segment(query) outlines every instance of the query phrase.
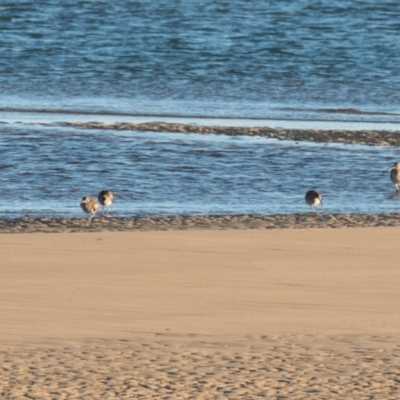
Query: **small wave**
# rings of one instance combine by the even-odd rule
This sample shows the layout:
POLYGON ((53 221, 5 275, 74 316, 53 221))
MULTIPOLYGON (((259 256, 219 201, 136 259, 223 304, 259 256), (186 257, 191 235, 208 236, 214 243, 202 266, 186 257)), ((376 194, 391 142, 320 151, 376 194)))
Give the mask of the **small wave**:
MULTIPOLYGON (((185 118, 208 119, 223 119, 240 120, 245 119, 242 117, 238 117, 227 115, 218 116, 205 114, 200 114, 192 113, 194 114, 178 113, 157 113, 125 112, 121 112, 112 110, 90 110, 68 109, 63 109, 57 108, 53 109, 49 108, 27 108, 5 107, 0 107, 0 113, 24 113, 47 114, 76 115, 120 116, 129 117, 144 117, 167 118, 185 118)), ((245 118, 249 120, 256 120, 273 119, 267 117, 259 116, 250 116, 245 118)))
POLYGON ((314 108, 316 109, 310 108, 281 108, 281 110, 285 111, 300 112, 298 113, 305 112, 328 113, 333 114, 356 115, 361 115, 392 116, 400 116, 400 114, 398 113, 379 111, 365 111, 353 108, 314 108))
MULTIPOLYGON (((277 120, 276 116, 267 115, 251 116, 235 116, 227 114, 217 115, 197 113, 176 113, 172 112, 168 113, 128 112, 109 110, 92 110, 57 108, 29 108, 7 107, 0 107, 0 113, 43 114, 75 115, 79 116, 84 115, 102 116, 143 117, 166 118, 172 118, 181 119, 185 118, 219 120, 252 120, 256 121, 269 120, 277 120)), ((312 113, 323 114, 323 113, 341 115, 380 116, 399 117, 400 113, 389 112, 376 110, 372 111, 366 111, 353 108, 308 108, 286 107, 277 107, 265 112, 272 114, 277 111, 284 112, 296 113, 296 115, 278 117, 283 121, 332 121, 332 118, 311 118, 304 115, 312 113)), ((399 121, 385 120, 369 120, 369 122, 383 123, 387 122, 394 123, 399 121)), ((351 122, 362 122, 365 120, 356 120, 352 119, 351 122)), ((342 121, 348 121, 347 117, 342 121)))

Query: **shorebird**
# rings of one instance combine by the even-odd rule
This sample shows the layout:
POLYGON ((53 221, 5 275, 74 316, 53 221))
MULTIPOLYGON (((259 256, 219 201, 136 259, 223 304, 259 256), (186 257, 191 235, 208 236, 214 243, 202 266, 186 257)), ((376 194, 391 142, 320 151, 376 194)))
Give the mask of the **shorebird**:
POLYGON ((92 219, 95 215, 99 207, 99 203, 93 198, 89 197, 83 197, 81 202, 80 205, 82 209, 84 212, 89 214, 89 226, 90 224, 92 219))
POLYGON ((107 211, 107 215, 108 213, 110 204, 111 205, 114 197, 112 191, 108 190, 102 190, 98 195, 98 199, 103 208, 103 215, 105 210, 107 211))
POLYGON ((320 193, 318 191, 314 190, 308 190, 305 196, 305 200, 308 205, 310 205, 312 210, 321 203, 322 206, 322 197, 320 193))
POLYGON ((392 182, 395 186, 397 191, 399 191, 400 179, 400 163, 396 162, 395 162, 393 166, 387 169, 384 173, 388 171, 390 171, 390 178, 392 182))

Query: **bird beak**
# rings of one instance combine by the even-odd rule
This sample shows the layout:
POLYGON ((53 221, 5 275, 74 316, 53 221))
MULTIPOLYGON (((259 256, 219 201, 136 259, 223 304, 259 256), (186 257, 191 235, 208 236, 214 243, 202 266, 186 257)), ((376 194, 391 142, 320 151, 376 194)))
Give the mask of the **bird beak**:
POLYGON ((393 166, 391 167, 390 167, 386 170, 382 172, 382 175, 389 171, 393 170, 394 169, 396 168, 393 166))

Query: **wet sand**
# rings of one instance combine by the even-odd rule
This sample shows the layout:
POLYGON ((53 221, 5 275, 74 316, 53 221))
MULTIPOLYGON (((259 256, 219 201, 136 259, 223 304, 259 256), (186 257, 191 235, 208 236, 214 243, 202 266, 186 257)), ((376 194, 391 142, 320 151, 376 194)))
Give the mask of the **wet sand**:
POLYGON ((14 219, 0 218, 0 233, 34 233, 38 232, 57 233, 62 233, 120 231, 165 231, 188 230, 243 230, 294 229, 325 228, 383 227, 395 227, 400 226, 400 217, 398 213, 378 214, 321 214, 317 212, 307 212, 309 213, 273 215, 232 215, 176 216, 154 217, 114 217, 96 216, 89 226, 87 218, 71 218, 31 217, 27 216, 14 219))
POLYGON ((398 241, 398 228, 369 228, 339 229, 210 230, 107 232, 0 235, 2 258, 0 273, 0 357, 2 365, 0 391, 4 399, 253 399, 261 398, 282 399, 395 399, 399 397, 400 344, 398 241))

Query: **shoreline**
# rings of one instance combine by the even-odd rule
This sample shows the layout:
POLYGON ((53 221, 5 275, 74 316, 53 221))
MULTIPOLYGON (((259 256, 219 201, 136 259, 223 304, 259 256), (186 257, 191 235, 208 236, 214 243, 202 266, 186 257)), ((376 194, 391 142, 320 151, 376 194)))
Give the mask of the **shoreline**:
POLYGON ((66 127, 70 127, 86 129, 98 129, 159 132, 180 133, 215 134, 220 134, 232 136, 256 136, 272 138, 280 140, 305 141, 324 143, 337 143, 382 146, 400 146, 400 131, 376 130, 354 130, 332 129, 327 130, 321 129, 280 129, 265 127, 216 126, 207 126, 179 123, 154 122, 146 123, 118 123, 108 124, 97 122, 64 122, 59 125, 66 127))
POLYGON ((0 218, 0 233, 66 233, 89 232, 105 232, 154 231, 206 230, 250 230, 293 229, 324 229, 390 227, 400 227, 400 214, 396 213, 374 214, 320 214, 316 212, 309 213, 266 215, 197 215, 150 217, 146 216, 134 217, 108 217, 100 216, 94 218, 89 226, 88 219, 84 217, 75 218, 53 217, 34 217, 26 216, 19 218, 0 218))

